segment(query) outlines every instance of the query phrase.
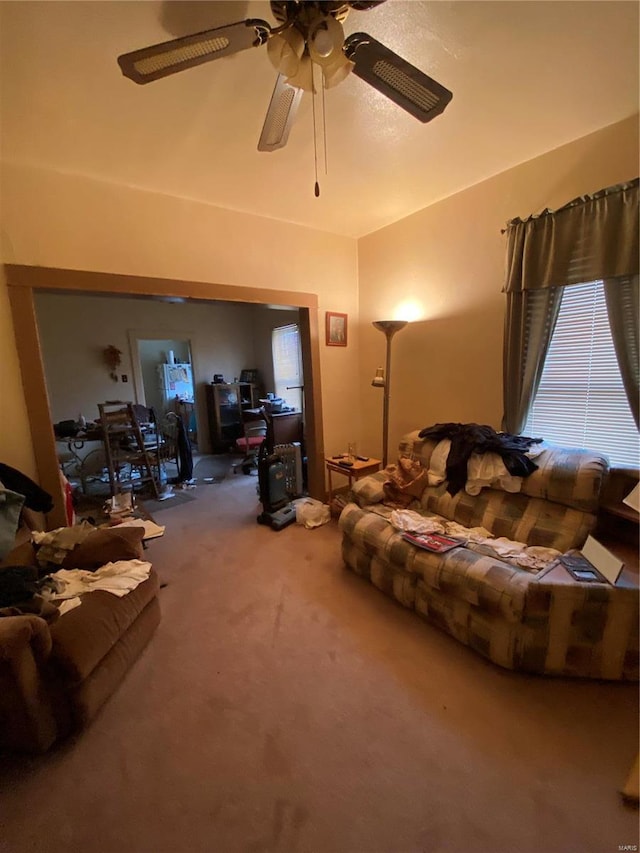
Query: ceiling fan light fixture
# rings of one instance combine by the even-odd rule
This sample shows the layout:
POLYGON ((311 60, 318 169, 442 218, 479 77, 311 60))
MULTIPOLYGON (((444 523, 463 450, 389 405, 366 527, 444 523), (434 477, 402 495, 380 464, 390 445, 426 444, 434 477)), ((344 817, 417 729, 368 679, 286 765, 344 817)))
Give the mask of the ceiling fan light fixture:
POLYGON ((314 52, 323 58, 328 58, 331 54, 334 48, 333 42, 329 33, 328 28, 324 25, 318 26, 313 35, 312 42, 314 52))
POLYGON ((333 63, 322 67, 325 88, 329 89, 334 87, 343 81, 353 69, 354 63, 349 60, 343 55, 333 63))
POLYGON ((308 56, 304 55, 301 59, 296 73, 287 77, 287 83, 291 86, 306 91, 315 91, 313 76, 313 72, 312 61, 308 56))
POLYGON ((273 35, 269 40, 267 46, 268 57, 276 70, 287 77, 295 76, 298 72, 305 45, 303 35, 296 29, 292 27, 279 34, 273 35))
POLYGON ((330 15, 319 14, 310 22, 307 38, 308 53, 312 60, 322 66, 335 63, 336 59, 342 55, 342 48, 344 41, 344 32, 341 23, 330 15))

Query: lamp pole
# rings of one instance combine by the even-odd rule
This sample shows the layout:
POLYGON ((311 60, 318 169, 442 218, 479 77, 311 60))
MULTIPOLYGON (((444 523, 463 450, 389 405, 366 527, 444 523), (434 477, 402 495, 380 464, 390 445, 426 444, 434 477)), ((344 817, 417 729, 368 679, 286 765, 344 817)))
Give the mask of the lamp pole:
POLYGON ((384 382, 383 405, 383 468, 387 466, 388 458, 388 440, 389 410, 391 375, 391 341, 395 333, 405 327, 408 321, 402 320, 384 320, 373 322, 374 327, 384 333, 386 338, 386 366, 384 382))

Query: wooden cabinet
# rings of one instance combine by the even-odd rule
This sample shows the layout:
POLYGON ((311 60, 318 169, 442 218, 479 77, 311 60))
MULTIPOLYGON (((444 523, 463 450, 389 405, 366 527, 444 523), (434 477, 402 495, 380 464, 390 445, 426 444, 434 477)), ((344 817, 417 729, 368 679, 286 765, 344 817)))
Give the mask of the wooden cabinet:
POLYGON ((215 383, 206 386, 207 411, 211 448, 214 453, 226 452, 234 446, 236 439, 243 434, 243 410, 253 408, 256 404, 257 391, 255 385, 251 383, 215 383))

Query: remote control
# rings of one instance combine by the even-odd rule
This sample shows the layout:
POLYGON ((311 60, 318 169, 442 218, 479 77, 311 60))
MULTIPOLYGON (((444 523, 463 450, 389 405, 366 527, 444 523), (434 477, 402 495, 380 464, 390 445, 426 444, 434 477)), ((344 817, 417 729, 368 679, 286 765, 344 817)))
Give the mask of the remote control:
POLYGON ((338 465, 345 467, 352 467, 354 463, 350 461, 345 461, 347 460, 338 462, 338 465))
POLYGON ((356 458, 357 460, 362 461, 364 462, 369 461, 369 457, 357 455, 356 458))

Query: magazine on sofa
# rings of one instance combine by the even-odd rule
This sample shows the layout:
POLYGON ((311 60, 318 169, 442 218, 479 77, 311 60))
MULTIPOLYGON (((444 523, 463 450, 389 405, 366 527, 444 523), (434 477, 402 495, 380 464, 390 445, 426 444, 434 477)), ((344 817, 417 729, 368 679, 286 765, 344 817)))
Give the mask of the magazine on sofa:
POLYGON ((421 548, 434 552, 442 553, 462 545, 463 541, 435 533, 414 533, 404 532, 402 535, 404 539, 421 548))

